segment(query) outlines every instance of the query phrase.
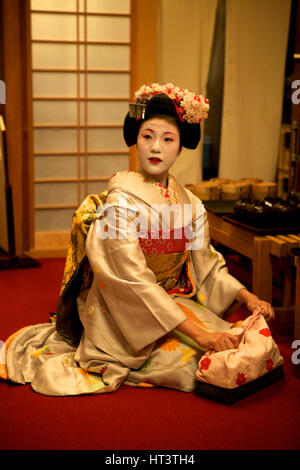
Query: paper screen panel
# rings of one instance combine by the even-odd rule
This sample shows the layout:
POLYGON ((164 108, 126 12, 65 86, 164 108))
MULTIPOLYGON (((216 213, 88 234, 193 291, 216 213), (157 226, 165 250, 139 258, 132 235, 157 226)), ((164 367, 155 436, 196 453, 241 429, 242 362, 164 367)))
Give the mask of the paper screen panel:
MULTIPOLYGON (((32 65, 33 69, 38 68, 42 68, 47 69, 51 68, 68 69, 77 69, 77 49, 75 44, 64 44, 32 43, 32 65)), ((81 46, 81 61, 83 64, 83 49, 81 46)))
POLYGON ((106 176, 109 178, 117 171, 124 171, 128 170, 129 164, 128 159, 128 155, 124 154, 125 155, 119 154, 114 154, 110 155, 88 155, 88 173, 90 177, 99 177, 106 176))
MULTIPOLYGON (((49 68, 72 69, 76 69, 77 65, 77 48, 75 44, 62 44, 40 43, 33 43, 32 48, 32 60, 33 68, 49 68)), ((87 47, 87 68, 100 70, 102 69, 113 70, 129 71, 130 67, 130 49, 129 45, 107 45, 99 44, 93 45, 89 44, 87 47)), ((84 65, 84 49, 82 45, 80 47, 80 63, 84 65)))
POLYGON ((80 185, 80 203, 82 203, 86 197, 87 194, 99 194, 107 190, 107 181, 95 181, 91 182, 82 182, 80 185))
POLYGON ((46 232, 71 231, 73 214, 75 209, 69 208, 58 208, 54 209, 36 210, 35 213, 35 224, 37 232, 46 232))
POLYGON ((127 73, 87 73, 87 81, 88 97, 98 96, 107 97, 126 97, 129 102, 130 90, 130 75, 127 73))
POLYGON ((91 12, 96 12, 117 13, 122 13, 126 14, 130 13, 130 0, 87 0, 87 10, 91 12))
MULTIPOLYGON (((130 39, 130 20, 128 17, 102 16, 87 15, 87 41, 115 41, 128 42, 130 39)), ((79 38, 83 40, 83 37, 79 38)))
POLYGON ((55 13, 32 13, 31 18, 32 19, 31 23, 32 39, 47 40, 70 40, 75 41, 76 39, 77 26, 76 23, 76 15, 61 14, 55 13))
POLYGON ((31 0, 31 9, 34 10, 40 10, 71 11, 76 11, 76 0, 31 0))
MULTIPOLYGON (((71 101, 54 101, 40 100, 35 102, 33 107, 34 117, 37 123, 45 125, 50 124, 50 126, 64 124, 76 125, 78 121, 77 110, 77 103, 75 100, 71 101)), ((80 123, 90 125, 105 125, 110 124, 117 125, 121 123, 121 119, 125 116, 128 109, 128 101, 89 101, 87 108, 87 121, 85 121, 85 105, 82 101, 80 104, 80 123)))
MULTIPOLYGON (((33 103, 33 110, 35 122, 41 124, 72 124, 76 125, 78 121, 77 108, 77 103, 75 99, 72 101, 60 101, 38 100, 33 103)), ((85 123, 85 106, 83 102, 80 103, 80 122, 85 124, 120 124, 128 111, 128 101, 100 101, 92 101, 88 102, 87 111, 87 122, 85 123)))
POLYGON ((129 45, 92 45, 90 43, 87 47, 87 54, 88 68, 93 69, 123 70, 125 71, 130 69, 130 49, 129 45))
POLYGON ((94 152, 100 149, 104 150, 127 150, 123 137, 123 130, 121 125, 120 128, 109 128, 89 129, 88 134, 88 152, 94 152))
MULTIPOLYGON (((34 158, 34 170, 35 178, 63 178, 67 176, 73 178, 77 178, 78 174, 78 159, 77 155, 71 155, 67 156, 63 155, 55 156, 42 156, 36 155, 34 158)), ((83 165, 81 169, 84 169, 83 165)))
MULTIPOLYGON (((87 11, 92 12, 115 13, 119 13, 130 14, 130 0, 87 0, 86 3, 87 7, 87 11)), ((45 10, 76 11, 76 0, 31 0, 31 9, 36 10, 45 10)), ((84 11, 84 0, 79 0, 79 11, 84 11)))
MULTIPOLYGON (((41 179, 67 178, 78 178, 78 156, 76 155, 42 156, 36 155, 34 159, 34 171, 36 179, 41 179)), ((85 161, 87 157, 88 178, 109 178, 117 171, 124 171, 128 170, 129 163, 128 161, 129 157, 128 154, 111 154, 109 155, 95 155, 81 156, 80 176, 84 178, 86 165, 85 161)))
POLYGON ((88 194, 99 194, 104 191, 107 190, 107 182, 88 182, 88 194))
MULTIPOLYGON (((54 152, 77 152, 77 129, 62 129, 55 128, 53 129, 35 129, 34 133, 35 153, 54 152)), ((89 128, 87 135, 87 145, 88 151, 93 153, 102 150, 127 150, 123 138, 122 125, 118 128, 89 128)), ((81 150, 84 151, 85 141, 85 135, 83 129, 81 132, 81 150)))
POLYGON ((36 231, 52 231, 69 230, 71 222, 70 215, 89 193, 98 193, 106 190, 108 178, 117 171, 129 169, 129 151, 124 141, 122 126, 128 107, 131 74, 130 69, 130 1, 125 0, 85 1, 31 0, 32 14, 32 57, 34 152, 36 231))
MULTIPOLYGON (((77 97, 77 72, 33 72, 33 95, 39 97, 77 97)), ((123 97, 129 100, 130 90, 130 76, 128 72, 122 73, 111 73, 107 72, 101 73, 96 72, 92 73, 87 73, 87 97, 108 97, 112 98, 119 97, 123 97)), ((80 73, 80 96, 84 98, 84 84, 85 78, 83 73, 80 73)))
POLYGON ((88 124, 107 124, 105 123, 114 124, 121 124, 128 110, 128 101, 90 101, 88 104, 88 124))
POLYGON ((76 152, 77 150, 77 129, 54 129, 34 129, 34 153, 55 152, 67 152, 71 151, 76 152))
POLYGON ((78 204, 77 182, 54 182, 50 183, 35 183, 35 202, 37 206, 44 205, 48 206, 55 205, 63 205, 78 204))
MULTIPOLYGON (((33 109, 34 119, 36 123, 41 124, 57 124, 70 124, 77 125, 77 105, 76 101, 58 101, 38 100, 33 103, 33 109)), ((83 104, 81 104, 82 111, 81 112, 83 115, 83 104)))
POLYGON ((73 97, 77 95, 77 74, 73 72, 33 72, 33 96, 56 97, 73 97))

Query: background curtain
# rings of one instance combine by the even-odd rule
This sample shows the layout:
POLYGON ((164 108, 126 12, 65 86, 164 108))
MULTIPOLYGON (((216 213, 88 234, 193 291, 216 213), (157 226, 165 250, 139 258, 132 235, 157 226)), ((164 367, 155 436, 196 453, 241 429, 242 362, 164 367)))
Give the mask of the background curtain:
POLYGON ((221 149, 219 167, 219 176, 228 178, 237 179, 244 177, 259 177, 266 181, 274 181, 276 176, 283 102, 285 65, 289 28, 289 19, 291 4, 290 0, 226 0, 226 9, 225 73, 221 149))
MULTIPOLYGON (((217 0, 161 0, 160 5, 158 31, 158 82, 171 82, 180 87, 187 88, 196 93, 206 94, 206 88, 214 30, 217 0)), ((202 154, 203 132, 201 142, 197 150, 190 150, 184 149, 172 169, 172 174, 183 184, 196 183, 202 180, 202 154)))
MULTIPOLYGON (((224 92, 220 145, 219 168, 218 176, 236 179, 244 177, 260 177, 266 181, 274 181, 276 175, 283 101, 285 65, 289 26, 291 0, 221 0, 226 2, 224 92)), ((216 16, 217 0, 160 0, 158 32, 158 81, 163 82, 170 81, 177 85, 206 95, 216 16)), ((184 150, 172 169, 172 173, 184 184, 202 182, 202 149, 204 138, 202 133, 201 144, 196 151, 184 150)), ((212 110, 214 105, 214 96, 211 100, 212 110)))
POLYGON ((213 177, 218 177, 218 172, 222 118, 224 79, 224 67, 225 45, 226 2, 225 0, 218 0, 215 24, 213 41, 210 58, 210 64, 207 85, 207 97, 212 104, 208 118, 204 124, 204 139, 203 156, 202 160, 203 171, 202 175, 204 180, 208 180, 213 177))

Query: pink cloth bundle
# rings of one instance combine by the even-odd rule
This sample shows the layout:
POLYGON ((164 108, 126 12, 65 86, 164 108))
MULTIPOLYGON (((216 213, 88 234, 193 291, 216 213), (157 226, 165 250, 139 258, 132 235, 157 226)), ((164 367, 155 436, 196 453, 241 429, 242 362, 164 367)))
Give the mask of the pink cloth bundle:
POLYGON ((196 380, 202 382, 226 389, 234 389, 254 381, 278 368, 284 363, 278 347, 274 340, 260 308, 258 308, 241 324, 241 328, 232 328, 231 333, 239 335, 241 338, 238 348, 217 352, 210 350, 199 360, 199 367, 196 373, 196 380))

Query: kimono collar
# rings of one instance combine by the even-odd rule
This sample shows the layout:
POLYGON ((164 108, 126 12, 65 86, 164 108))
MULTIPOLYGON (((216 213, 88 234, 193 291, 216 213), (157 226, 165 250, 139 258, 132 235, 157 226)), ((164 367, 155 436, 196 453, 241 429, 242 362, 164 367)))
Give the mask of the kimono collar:
POLYGON ((122 190, 140 199, 149 204, 157 203, 158 204, 170 204, 168 205, 186 203, 186 194, 184 190, 175 179, 172 175, 168 174, 168 187, 165 188, 155 180, 133 171, 122 171, 114 174, 109 181, 108 186, 108 191, 117 190, 115 189, 122 190))

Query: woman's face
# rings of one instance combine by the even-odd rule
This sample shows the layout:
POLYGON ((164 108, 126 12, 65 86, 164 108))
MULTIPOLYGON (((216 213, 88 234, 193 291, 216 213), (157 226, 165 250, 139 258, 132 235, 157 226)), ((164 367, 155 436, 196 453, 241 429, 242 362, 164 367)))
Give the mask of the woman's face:
POLYGON ((140 171, 145 175, 151 177, 166 187, 166 183, 169 169, 174 163, 181 150, 180 143, 180 134, 177 126, 162 119, 158 118, 154 118, 143 122, 140 128, 137 140, 137 148, 140 165, 140 171))

